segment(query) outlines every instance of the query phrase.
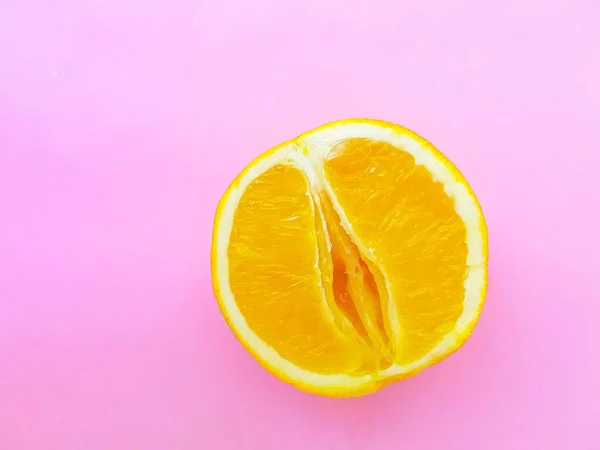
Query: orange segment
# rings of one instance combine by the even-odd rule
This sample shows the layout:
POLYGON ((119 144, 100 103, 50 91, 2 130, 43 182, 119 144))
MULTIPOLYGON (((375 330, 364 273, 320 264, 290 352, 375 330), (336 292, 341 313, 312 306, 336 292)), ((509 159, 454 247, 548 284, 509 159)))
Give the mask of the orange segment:
POLYGON ((373 252, 382 271, 391 277, 391 296, 396 305, 398 316, 390 319, 399 321, 402 335, 398 344, 396 362, 408 363, 421 357, 430 350, 453 328, 462 311, 467 260, 466 235, 464 223, 458 215, 451 199, 445 194, 443 185, 434 181, 431 174, 422 166, 417 165, 411 155, 385 143, 366 139, 349 139, 337 145, 328 156, 324 164, 325 172, 340 205, 362 244, 373 252))
POLYGON ((327 318, 326 305, 319 272, 314 210, 308 192, 308 183, 302 172, 290 166, 276 165, 254 180, 246 190, 237 207, 228 252, 230 285, 237 304, 248 324, 255 333, 286 359, 311 371, 324 374, 356 371, 362 364, 361 349, 344 337, 327 318))
POLYGON ((393 354, 384 324, 379 292, 373 276, 360 254, 358 249, 341 225, 339 218, 326 194, 322 192, 320 199, 327 225, 327 229, 331 242, 331 252, 334 268, 334 294, 337 304, 349 316, 359 333, 365 333, 375 350, 385 359, 389 361, 393 360, 393 354))

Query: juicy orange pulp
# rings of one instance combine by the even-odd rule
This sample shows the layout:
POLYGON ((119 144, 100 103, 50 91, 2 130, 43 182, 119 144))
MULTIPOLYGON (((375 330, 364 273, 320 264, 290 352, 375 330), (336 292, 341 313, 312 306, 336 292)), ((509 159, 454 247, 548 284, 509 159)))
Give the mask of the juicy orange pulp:
POLYGON ((409 154, 383 142, 359 138, 346 139, 333 148, 322 162, 322 172, 330 190, 312 186, 304 171, 283 162, 276 164, 254 179, 242 195, 235 213, 228 250, 230 287, 237 305, 249 326, 259 338, 287 360, 303 369, 320 374, 360 374, 377 372, 393 364, 408 364, 424 356, 454 327, 462 309, 467 262, 466 230, 443 186, 409 154))
POLYGON ((352 139, 339 145, 330 152, 324 164, 326 174, 336 197, 363 246, 372 250, 378 267, 388 275, 391 286, 389 294, 395 301, 397 314, 389 320, 399 322, 401 333, 395 359, 399 364, 409 363, 423 356, 452 329, 461 313, 465 291, 464 284, 467 268, 466 228, 451 199, 444 191, 443 185, 434 181, 430 173, 422 166, 416 164, 412 156, 393 147, 389 144, 362 139, 352 139))

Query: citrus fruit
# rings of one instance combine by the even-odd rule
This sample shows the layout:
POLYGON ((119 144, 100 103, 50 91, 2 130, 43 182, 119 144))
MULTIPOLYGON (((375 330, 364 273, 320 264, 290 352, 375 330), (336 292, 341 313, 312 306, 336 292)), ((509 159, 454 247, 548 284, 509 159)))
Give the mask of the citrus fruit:
POLYGON ((381 121, 359 119, 334 122, 303 134, 260 155, 234 180, 219 203, 215 219, 211 260, 213 286, 221 311, 237 338, 269 372, 303 390, 329 396, 354 396, 369 393, 430 366, 459 348, 470 334, 482 310, 487 282, 487 232, 481 208, 462 174, 430 143, 405 127, 381 121))

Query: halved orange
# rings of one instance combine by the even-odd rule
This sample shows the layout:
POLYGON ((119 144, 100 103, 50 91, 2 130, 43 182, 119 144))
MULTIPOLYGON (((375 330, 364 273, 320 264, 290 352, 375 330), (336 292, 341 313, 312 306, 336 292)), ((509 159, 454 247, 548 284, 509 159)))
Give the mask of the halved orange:
POLYGON ((472 331, 483 306, 487 281, 487 232, 481 208, 463 176, 432 144, 406 128, 386 122, 360 119, 335 122, 316 129, 271 149, 254 160, 235 180, 219 203, 215 220, 211 263, 214 289, 222 313, 240 341, 264 367, 283 380, 309 392, 332 396, 349 396, 370 393, 391 382, 408 377, 446 357, 462 345, 472 331))

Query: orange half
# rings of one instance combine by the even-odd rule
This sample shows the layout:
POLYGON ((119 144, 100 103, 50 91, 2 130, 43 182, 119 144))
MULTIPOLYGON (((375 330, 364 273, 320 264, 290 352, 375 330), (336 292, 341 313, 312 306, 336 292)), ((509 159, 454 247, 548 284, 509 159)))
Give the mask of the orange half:
POLYGON ((236 336, 261 364, 279 378, 309 392, 332 396, 349 396, 370 393, 393 381, 403 379, 437 362, 460 347, 472 331, 483 306, 487 281, 487 232, 481 208, 463 176, 436 148, 418 135, 398 125, 372 120, 343 120, 312 130, 257 157, 235 180, 219 203, 215 220, 211 261, 214 291, 223 314, 236 336))

